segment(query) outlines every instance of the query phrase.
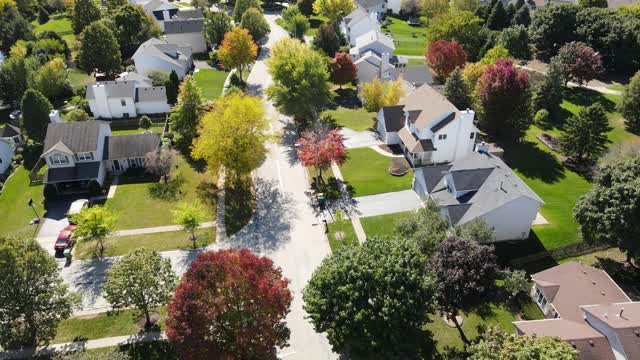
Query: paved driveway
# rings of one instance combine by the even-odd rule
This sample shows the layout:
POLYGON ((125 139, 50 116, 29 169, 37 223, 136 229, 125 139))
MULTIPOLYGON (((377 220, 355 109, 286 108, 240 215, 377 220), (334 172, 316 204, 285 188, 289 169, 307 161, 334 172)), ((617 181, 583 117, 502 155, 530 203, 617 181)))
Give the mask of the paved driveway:
MULTIPOLYGON (((54 256, 56 255, 53 249, 54 244, 60 231, 69 224, 66 214, 73 199, 62 199, 56 201, 51 204, 48 204, 47 212, 43 216, 39 231, 36 239, 39 243, 50 255, 54 256)), ((60 259, 61 254, 58 254, 58 258, 60 259)))
POLYGON ((422 207, 421 202, 417 194, 412 190, 403 190, 405 191, 392 192, 367 196, 357 197, 354 200, 356 204, 355 209, 356 214, 361 217, 367 217, 402 212, 416 210, 422 207))

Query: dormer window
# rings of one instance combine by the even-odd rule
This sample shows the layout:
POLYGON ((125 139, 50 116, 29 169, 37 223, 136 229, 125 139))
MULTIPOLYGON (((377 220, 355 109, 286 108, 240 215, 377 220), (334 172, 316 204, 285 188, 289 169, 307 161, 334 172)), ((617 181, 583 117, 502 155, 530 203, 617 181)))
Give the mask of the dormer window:
POLYGON ((76 156, 77 160, 82 161, 93 160, 93 154, 90 152, 83 152, 76 154, 76 156))
POLYGON ((446 140, 447 136, 446 134, 442 134, 438 135, 438 140, 446 140))
POLYGON ((68 157, 65 155, 55 154, 50 157, 52 164, 57 165, 61 165, 68 164, 69 162, 68 157))

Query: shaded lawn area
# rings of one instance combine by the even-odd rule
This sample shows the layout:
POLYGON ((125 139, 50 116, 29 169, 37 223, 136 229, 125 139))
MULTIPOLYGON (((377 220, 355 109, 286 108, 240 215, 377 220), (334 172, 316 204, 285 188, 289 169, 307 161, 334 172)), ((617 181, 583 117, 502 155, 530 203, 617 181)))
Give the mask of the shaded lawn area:
POLYGON ((394 228, 396 223, 399 219, 404 218, 413 213, 412 210, 408 212, 402 212, 377 216, 360 218, 363 228, 368 238, 374 236, 394 236, 395 234, 394 228))
MULTIPOLYGON (((143 247, 152 250, 159 251, 163 251, 179 249, 193 249, 193 243, 190 238, 190 233, 182 231, 171 231, 139 235, 123 236, 117 236, 107 239, 105 246, 105 256, 116 256, 123 255, 137 248, 143 247)), ((74 257, 78 259, 85 259, 98 257, 96 250, 96 242, 80 242, 75 246, 74 257)), ((202 247, 215 242, 215 228, 196 229, 196 247, 202 247)))
POLYGON ((617 83, 615 83, 606 87, 607 89, 612 90, 618 91, 622 91, 625 89, 625 85, 617 83))
POLYGON ((318 15, 314 15, 309 17, 310 27, 305 33, 306 36, 313 36, 317 33, 318 29, 324 22, 328 21, 328 18, 318 15))
POLYGON ((354 192, 354 196, 362 196, 409 189, 411 187, 412 173, 408 173, 401 177, 393 176, 389 174, 388 169, 391 162, 391 158, 381 155, 369 148, 348 149, 347 160, 340 168, 346 182, 353 186, 354 192))
MULTIPOLYGON (((74 317, 61 321, 58 327, 56 336, 52 341, 53 344, 74 341, 74 339, 93 339, 134 334, 140 332, 142 328, 137 324, 134 310, 124 310, 117 313, 101 313, 93 315, 74 317)), ((160 307, 157 311, 160 316, 159 327, 164 330, 167 312, 165 307, 160 307)))
POLYGON ((390 15, 386 17, 393 23, 383 28, 383 32, 391 35, 394 40, 395 48, 395 54, 400 55, 424 55, 425 51, 426 33, 426 28, 421 26, 410 26, 405 21, 390 15))
MULTIPOLYGON (((173 211, 180 202, 186 202, 190 203, 199 200, 206 204, 210 204, 205 197, 198 195, 198 188, 203 184, 216 181, 208 174, 197 172, 185 159, 179 158, 177 168, 173 170, 171 176, 172 180, 181 179, 175 199, 164 199, 155 197, 151 195, 150 189, 157 184, 157 180, 151 180, 147 177, 133 177, 121 176, 115 195, 112 199, 107 199, 105 205, 112 209, 118 216, 118 221, 116 225, 116 230, 173 225, 173 211)), ((215 217, 215 209, 209 206, 205 221, 212 221, 215 217)))
POLYGON ((168 341, 152 341, 154 342, 138 343, 120 345, 116 347, 111 347, 95 349, 92 349, 85 351, 89 354, 98 354, 107 353, 112 350, 117 348, 118 351, 126 353, 131 360, 176 360, 180 359, 174 347, 168 341))
POLYGON ((194 73, 194 78, 198 86, 201 88, 203 97, 207 100, 214 100, 220 96, 221 96, 225 80, 230 73, 215 69, 199 69, 198 72, 194 73))
POLYGON ((351 129, 355 131, 364 131, 373 129, 376 125, 376 112, 368 112, 363 108, 354 109, 342 107, 338 107, 336 110, 326 110, 324 113, 334 117, 339 126, 351 129))
POLYGON ((329 244, 333 254, 334 253, 344 246, 355 246, 359 245, 359 243, 352 224, 350 219, 346 219, 341 222, 334 222, 328 224, 328 234, 329 244), (343 232, 343 239, 337 239, 335 235, 339 232, 343 232))
POLYGON ((33 28, 36 35, 44 31, 53 31, 62 37, 62 39, 66 41, 70 49, 73 50, 77 48, 79 44, 73 32, 71 19, 64 14, 56 14, 51 16, 49 21, 44 24, 39 24, 37 20, 32 22, 33 28))
POLYGON ((81 70, 77 69, 68 69, 68 79, 71 86, 75 88, 77 87, 84 86, 91 82, 95 82, 95 78, 93 75, 89 75, 85 72, 81 70))
POLYGON ((0 226, 0 234, 5 235, 12 233, 26 231, 35 232, 36 227, 28 224, 30 220, 36 217, 32 208, 28 206, 28 200, 33 198, 34 207, 41 218, 45 213, 43 202, 43 185, 30 186, 29 171, 22 166, 19 166, 8 180, 0 192, 0 226))
POLYGON ((229 185, 225 184, 225 223, 227 236, 230 236, 236 233, 244 227, 250 220, 253 214, 254 199, 252 178, 248 176, 244 179, 240 180, 237 184, 229 185))

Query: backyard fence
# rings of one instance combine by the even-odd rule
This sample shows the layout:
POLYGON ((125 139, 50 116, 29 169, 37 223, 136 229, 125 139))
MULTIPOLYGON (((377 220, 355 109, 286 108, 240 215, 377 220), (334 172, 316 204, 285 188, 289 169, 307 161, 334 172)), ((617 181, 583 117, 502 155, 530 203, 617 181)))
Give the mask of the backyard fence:
POLYGON ((509 262, 516 267, 523 267, 524 265, 545 259, 551 258, 554 260, 560 260, 565 258, 583 255, 611 248, 611 245, 591 244, 583 242, 580 243, 572 244, 544 252, 537 253, 514 259, 509 262))

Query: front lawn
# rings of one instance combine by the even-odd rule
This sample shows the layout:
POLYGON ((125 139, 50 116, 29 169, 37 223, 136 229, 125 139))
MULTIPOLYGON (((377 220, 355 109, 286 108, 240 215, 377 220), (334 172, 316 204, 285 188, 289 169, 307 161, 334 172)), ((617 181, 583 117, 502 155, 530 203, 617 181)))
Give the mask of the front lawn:
POLYGON ((225 81, 229 73, 220 70, 214 69, 200 69, 194 73, 194 78, 198 86, 201 88, 203 97, 206 100, 214 100, 220 96, 221 96, 225 81))
POLYGON ((354 196, 362 196, 411 189, 412 173, 408 173, 400 177, 393 176, 389 174, 388 169, 392 158, 381 155, 369 148, 348 149, 347 161, 340 167, 344 180, 353 187, 354 192, 354 196))
POLYGON ((67 44, 71 50, 75 50, 79 45, 77 41, 76 37, 73 32, 72 27, 71 19, 64 14, 56 14, 51 16, 49 21, 44 24, 40 24, 36 21, 32 22, 34 34, 38 34, 44 31, 52 31, 56 33, 61 36, 63 40, 67 41, 67 44))
MULTIPOLYGON (((73 317, 61 321, 58 327, 56 336, 52 341, 53 344, 69 342, 82 339, 88 340, 109 337, 136 334, 142 329, 136 322, 135 314, 135 310, 124 310, 110 315, 107 313, 101 313, 92 315, 73 317)), ((160 318, 159 327, 164 330, 164 322, 167 316, 166 308, 161 307, 158 312, 160 318)))
MULTIPOLYGON (((144 247, 151 250, 160 251, 165 251, 179 249, 192 249, 193 243, 190 239, 190 234, 183 231, 170 231, 164 232, 139 235, 123 236, 118 236, 107 239, 105 245, 106 248, 104 256, 118 256, 123 255, 137 248, 144 247)), ((74 257, 78 259, 85 259, 97 257, 95 242, 81 242, 76 245, 74 253, 74 257)), ((215 228, 196 229, 196 247, 202 247, 215 242, 215 228)))
POLYGON ((329 244, 333 254, 339 249, 344 246, 350 246, 359 244, 356 234, 350 219, 346 219, 341 222, 334 222, 328 224, 328 234, 329 244), (336 233, 340 232, 344 233, 343 234, 343 239, 336 239, 336 233))
POLYGON ((414 212, 410 211, 408 212, 402 212, 377 216, 360 218, 363 228, 368 238, 375 236, 392 236, 396 235, 394 230, 396 222, 400 219, 404 218, 408 216, 414 212))
POLYGON ((384 32, 391 35, 394 40, 395 48, 394 54, 398 55, 424 55, 426 43, 426 28, 422 26, 414 26, 408 25, 406 21, 397 18, 392 16, 387 16, 387 19, 391 21, 391 24, 383 28, 384 32))
POLYGON ((355 131, 363 131, 370 130, 376 126, 376 112, 368 112, 363 108, 354 109, 342 107, 339 107, 335 110, 326 110, 324 113, 332 116, 336 121, 339 126, 351 129, 355 131))
MULTIPOLYGON (((177 181, 174 186, 178 188, 175 198, 164 199, 152 196, 151 191, 152 187, 157 186, 157 181, 151 180, 147 177, 131 177, 124 175, 120 177, 120 182, 117 187, 116 193, 114 197, 106 201, 105 205, 112 209, 118 215, 118 221, 116 225, 117 230, 173 225, 173 211, 180 202, 193 202, 199 200, 208 205, 207 198, 202 198, 197 194, 203 183, 216 182, 210 175, 196 171, 188 162, 180 158, 178 162, 178 166, 172 173, 171 177, 172 181, 177 181)), ((212 221, 215 216, 215 209, 208 207, 209 213, 205 221, 212 221)))
POLYGON ((30 220, 36 217, 32 208, 28 206, 29 199, 33 199, 34 206, 39 216, 42 218, 45 212, 43 202, 43 185, 30 186, 29 171, 22 166, 19 166, 8 180, 0 192, 0 226, 0 234, 7 235, 12 233, 26 231, 35 232, 36 227, 28 224, 30 220))

